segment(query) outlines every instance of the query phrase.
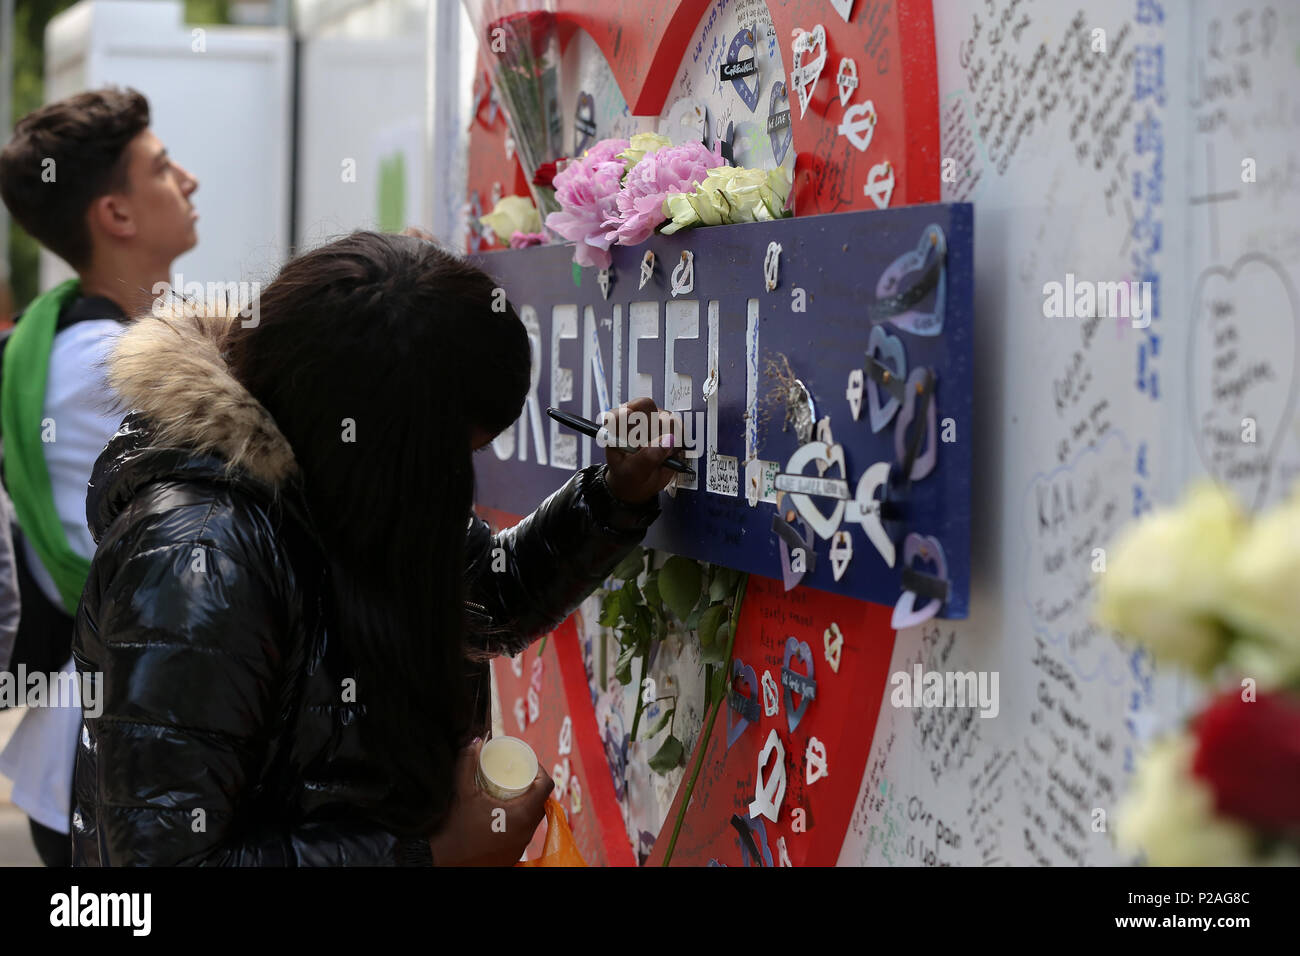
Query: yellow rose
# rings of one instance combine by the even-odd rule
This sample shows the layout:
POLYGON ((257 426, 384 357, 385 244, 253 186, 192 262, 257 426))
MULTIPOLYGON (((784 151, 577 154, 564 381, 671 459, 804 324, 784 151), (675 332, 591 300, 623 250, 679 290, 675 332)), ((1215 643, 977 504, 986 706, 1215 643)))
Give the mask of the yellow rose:
POLYGON ((542 227, 539 213, 530 198, 514 195, 501 197, 490 214, 480 216, 480 222, 489 227, 500 240, 507 243, 515 232, 532 233, 541 232, 542 227))
POLYGON ((1170 661, 1181 664, 1204 676, 1224 658, 1228 636, 1219 613, 1227 590, 1226 567, 1244 531, 1244 518, 1234 500, 1212 483, 1194 486, 1179 506, 1154 512, 1128 528, 1111 549, 1111 557, 1101 578, 1095 616, 1100 625, 1150 649, 1159 661, 1170 661))
POLYGON ((630 137, 629 146, 622 152, 617 157, 625 162, 625 171, 630 172, 645 155, 656 152, 660 148, 671 145, 671 141, 668 137, 653 133, 636 133, 630 137))
POLYGON ((1148 864, 1158 866, 1241 866, 1264 861, 1257 857, 1252 830, 1245 826, 1214 813, 1212 792, 1189 772, 1196 744, 1192 737, 1181 735, 1156 741, 1140 759, 1132 784, 1116 812, 1116 843, 1120 850, 1128 854, 1144 853, 1148 864))
POLYGON ((1254 677, 1265 687, 1289 682, 1300 676, 1300 495, 1293 495, 1289 501, 1258 517, 1236 549, 1228 565, 1223 600, 1223 615, 1239 632, 1240 639, 1233 647, 1233 664, 1243 675, 1254 677))

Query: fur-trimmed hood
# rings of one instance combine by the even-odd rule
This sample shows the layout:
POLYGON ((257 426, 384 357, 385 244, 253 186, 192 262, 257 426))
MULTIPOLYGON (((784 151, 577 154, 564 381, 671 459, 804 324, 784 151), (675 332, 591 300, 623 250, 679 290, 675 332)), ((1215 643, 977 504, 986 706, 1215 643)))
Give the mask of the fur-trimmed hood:
POLYGON ((203 315, 161 318, 152 315, 138 319, 120 336, 108 360, 107 379, 125 409, 139 411, 151 424, 156 445, 188 447, 200 454, 214 454, 225 460, 232 469, 240 469, 276 489, 298 472, 293 450, 267 410, 233 377, 222 354, 228 335, 237 330, 236 319, 203 315))

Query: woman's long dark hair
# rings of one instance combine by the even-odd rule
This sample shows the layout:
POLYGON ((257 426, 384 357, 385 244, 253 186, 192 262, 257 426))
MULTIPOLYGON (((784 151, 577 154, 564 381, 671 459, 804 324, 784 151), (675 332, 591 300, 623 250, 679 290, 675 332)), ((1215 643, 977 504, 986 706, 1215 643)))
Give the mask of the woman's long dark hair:
POLYGON ((471 724, 464 651, 464 545, 473 492, 471 436, 475 428, 494 436, 518 418, 530 383, 529 339, 521 321, 484 271, 424 240, 359 231, 290 261, 260 296, 260 323, 231 333, 228 358, 233 373, 270 412, 293 448, 302 472, 305 493, 331 567, 333 624, 354 666, 366 748, 387 763, 399 797, 382 810, 392 826, 414 832, 430 832, 451 804, 454 760, 471 724))

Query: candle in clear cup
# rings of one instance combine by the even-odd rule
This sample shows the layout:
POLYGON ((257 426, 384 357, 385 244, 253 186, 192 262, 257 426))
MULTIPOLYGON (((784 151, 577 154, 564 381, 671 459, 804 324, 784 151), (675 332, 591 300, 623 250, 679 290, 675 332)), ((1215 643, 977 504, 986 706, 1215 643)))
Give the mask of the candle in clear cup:
POLYGON ((519 738, 505 736, 493 738, 485 742, 480 751, 478 770, 478 780, 481 787, 487 792, 501 800, 513 799, 526 791, 536 777, 538 770, 538 761, 535 753, 527 743, 519 738))

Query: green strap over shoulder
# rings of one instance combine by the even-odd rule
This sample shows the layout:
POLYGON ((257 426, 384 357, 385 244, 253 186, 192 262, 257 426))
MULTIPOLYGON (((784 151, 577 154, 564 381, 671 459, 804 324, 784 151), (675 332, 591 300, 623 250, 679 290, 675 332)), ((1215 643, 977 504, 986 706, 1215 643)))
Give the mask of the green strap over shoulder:
POLYGON ((42 440, 42 423, 51 352, 60 313, 65 305, 79 295, 79 281, 73 278, 37 297, 24 313, 11 334, 3 355, 3 376, 0 380, 0 425, 4 446, 4 477, 20 527, 55 582, 67 613, 74 615, 89 572, 90 562, 72 549, 57 513, 42 440))

